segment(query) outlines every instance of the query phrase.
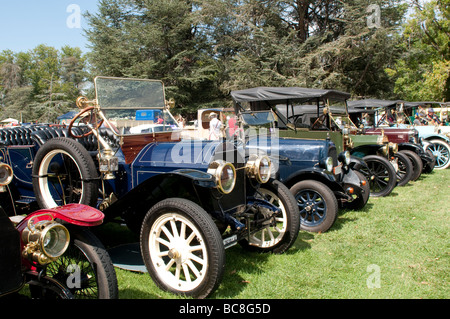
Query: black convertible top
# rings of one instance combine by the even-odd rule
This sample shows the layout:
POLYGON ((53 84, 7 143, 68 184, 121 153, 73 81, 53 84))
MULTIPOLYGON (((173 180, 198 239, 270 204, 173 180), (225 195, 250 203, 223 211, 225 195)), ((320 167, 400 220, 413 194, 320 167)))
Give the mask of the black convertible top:
POLYGON ((297 87, 256 87, 256 88, 234 91, 231 92, 231 96, 235 102, 251 102, 264 101, 273 105, 280 104, 289 100, 294 100, 300 103, 315 99, 323 99, 327 98, 337 100, 345 100, 349 99, 351 95, 348 93, 335 90, 317 89, 297 87))
POLYGON ((362 100, 348 101, 347 103, 349 108, 370 109, 381 108, 395 106, 399 103, 403 103, 405 101, 397 100, 391 100, 369 99, 364 99, 362 100))

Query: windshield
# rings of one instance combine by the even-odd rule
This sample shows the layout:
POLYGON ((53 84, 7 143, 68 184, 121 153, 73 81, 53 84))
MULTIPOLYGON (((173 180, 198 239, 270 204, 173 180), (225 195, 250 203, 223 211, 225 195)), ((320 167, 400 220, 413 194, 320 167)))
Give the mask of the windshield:
POLYGON ((95 78, 95 86, 98 105, 105 116, 119 134, 123 135, 132 134, 142 134, 171 131, 179 128, 177 122, 166 107, 164 90, 164 86, 161 81, 151 80, 129 79, 102 77, 95 78))
POLYGON ((346 127, 350 128, 355 129, 357 128, 350 118, 347 109, 346 101, 342 101, 328 100, 329 106, 328 108, 330 112, 332 121, 331 126, 333 130, 337 129, 341 130, 346 127))
POLYGON ((148 80, 124 79, 114 78, 96 77, 95 84, 96 92, 98 103, 102 109, 112 108, 115 109, 137 109, 156 108, 163 109, 165 106, 165 102, 164 87, 162 81, 148 80))
POLYGON ((250 126, 257 126, 266 125, 274 122, 275 120, 272 112, 270 111, 263 111, 261 112, 254 112, 242 113, 242 118, 245 124, 249 125, 250 126))

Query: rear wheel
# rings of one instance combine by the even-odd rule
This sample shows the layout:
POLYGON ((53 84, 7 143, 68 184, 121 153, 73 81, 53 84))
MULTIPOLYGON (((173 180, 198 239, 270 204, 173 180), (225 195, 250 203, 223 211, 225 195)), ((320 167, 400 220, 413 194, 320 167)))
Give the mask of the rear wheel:
POLYGON ((333 192, 325 184, 312 180, 308 180, 299 182, 290 188, 291 192, 296 199, 300 214, 300 229, 311 232, 324 232, 330 229, 337 218, 338 212, 338 207, 337 200, 333 192))
POLYGON ((174 198, 161 201, 151 208, 144 219, 141 232, 141 250, 143 259, 150 275, 156 284, 163 290, 196 298, 205 298, 217 288, 222 279, 225 262, 225 254, 223 242, 220 234, 211 217, 198 205, 185 199, 174 198))
POLYGON ((364 167, 361 168, 361 172, 365 175, 369 182, 370 188, 370 196, 375 197, 381 197, 389 195, 395 187, 397 183, 397 177, 394 168, 388 160, 380 156, 374 155, 369 155, 362 158, 366 163, 368 170, 364 167))

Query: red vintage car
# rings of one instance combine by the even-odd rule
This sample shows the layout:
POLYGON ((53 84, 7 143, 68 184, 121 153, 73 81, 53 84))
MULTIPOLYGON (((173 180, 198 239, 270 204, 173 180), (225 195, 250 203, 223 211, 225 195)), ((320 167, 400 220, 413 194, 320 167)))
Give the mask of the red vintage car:
POLYGON ((114 268, 107 252, 95 235, 89 231, 88 227, 100 225, 103 221, 105 215, 96 209, 91 207, 79 204, 71 204, 55 208, 36 211, 25 216, 15 214, 8 202, 10 200, 8 186, 13 178, 12 168, 6 164, 0 162, 0 297, 13 296, 27 285, 29 289, 29 295, 34 299, 114 299, 118 298, 118 291, 117 280, 114 268))

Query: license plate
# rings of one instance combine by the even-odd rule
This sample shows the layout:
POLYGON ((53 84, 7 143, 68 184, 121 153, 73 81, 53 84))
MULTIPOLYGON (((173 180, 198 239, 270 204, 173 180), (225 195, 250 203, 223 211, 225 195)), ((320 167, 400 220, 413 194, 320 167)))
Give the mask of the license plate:
POLYGON ((342 164, 339 165, 335 167, 334 167, 333 171, 334 169, 334 175, 338 175, 341 174, 342 170, 342 164))
POLYGON ((237 235, 235 235, 228 237, 223 240, 224 248, 226 249, 231 247, 237 244, 237 235))

